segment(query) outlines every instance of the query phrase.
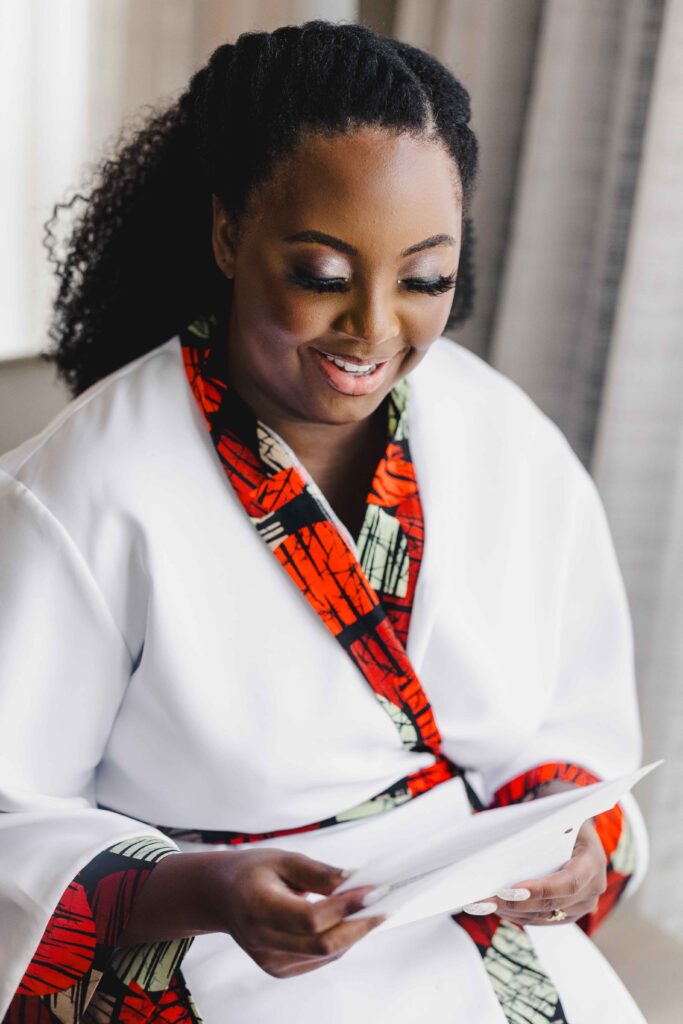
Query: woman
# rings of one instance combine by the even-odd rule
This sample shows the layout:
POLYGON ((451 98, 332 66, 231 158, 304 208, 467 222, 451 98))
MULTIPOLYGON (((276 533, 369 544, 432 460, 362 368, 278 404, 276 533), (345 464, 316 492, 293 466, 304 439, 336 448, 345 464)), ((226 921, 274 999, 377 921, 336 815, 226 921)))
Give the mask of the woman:
POLYGON ((170 110, 154 117, 104 166, 61 264, 51 357, 73 390, 73 401, 43 431, 2 459, 2 810, 2 1011, 7 1021, 319 1021, 414 1021, 424 1015, 467 1023, 643 1021, 627 992, 586 936, 644 872, 646 842, 637 805, 630 799, 583 825, 567 866, 455 913, 372 934, 382 916, 346 919, 379 895, 370 886, 334 894, 370 841, 390 849, 395 821, 414 822, 416 840, 431 823, 581 785, 637 767, 640 751, 629 613, 602 505, 592 482, 562 435, 519 388, 442 333, 467 315, 471 296, 469 210, 477 165, 467 93, 441 64, 421 51, 359 27, 314 21, 221 45, 170 110))

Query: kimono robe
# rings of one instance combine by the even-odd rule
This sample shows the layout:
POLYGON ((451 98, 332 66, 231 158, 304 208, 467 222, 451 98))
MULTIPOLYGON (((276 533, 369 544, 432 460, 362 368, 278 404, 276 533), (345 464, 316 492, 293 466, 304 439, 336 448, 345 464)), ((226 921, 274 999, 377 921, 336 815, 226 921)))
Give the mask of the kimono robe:
MULTIPOLYGON (((418 576, 413 582, 405 647, 439 722, 443 755, 468 771, 396 810, 338 825, 340 813, 395 791, 396 780, 429 776, 435 756, 401 742, 401 730, 277 565, 230 485, 187 374, 186 350, 177 336, 89 388, 38 434, 0 460, 0 555, 3 565, 0 714, 0 829, 0 1012, 11 1022, 28 1019, 78 1021, 158 1020, 251 1021, 412 1021, 423 1014, 475 1024, 566 1019, 574 1024, 643 1021, 627 992, 579 925, 527 928, 534 952, 561 996, 564 1017, 502 1008, 473 925, 468 932, 446 915, 367 937, 333 965, 284 981, 270 978, 225 934, 155 944, 141 960, 116 946, 137 894, 158 859, 185 850, 228 848, 241 837, 347 866, 362 858, 364 836, 391 846, 392 815, 412 815, 416 838, 438 817, 470 814, 472 793, 485 806, 512 801, 552 775, 589 781, 634 769, 640 757, 630 615, 605 516, 594 485, 556 426, 511 381, 454 342, 440 338, 409 378, 409 430, 425 529, 418 576), (121 994, 118 983, 126 985, 126 1014, 106 1016, 121 994), (80 948, 63 954, 76 922, 80 948), (302 831, 312 821, 334 827, 302 831)), ((635 857, 609 901, 637 887, 647 860, 647 839, 636 803, 628 794, 621 803, 635 857)))

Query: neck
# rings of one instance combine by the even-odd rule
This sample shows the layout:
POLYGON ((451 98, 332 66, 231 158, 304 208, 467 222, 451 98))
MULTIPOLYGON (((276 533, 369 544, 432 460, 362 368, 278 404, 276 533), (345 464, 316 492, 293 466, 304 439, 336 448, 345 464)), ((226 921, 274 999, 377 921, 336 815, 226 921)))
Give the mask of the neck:
POLYGON ((264 421, 283 438, 294 451, 301 462, 309 468, 314 465, 319 467, 331 464, 341 467, 354 464, 360 452, 365 451, 370 444, 384 435, 386 419, 383 404, 370 416, 359 422, 347 424, 330 424, 290 420, 283 417, 271 417, 264 421))
POLYGON ((360 421, 338 424, 299 419, 271 401, 267 395, 236 367, 226 351, 223 367, 231 386, 259 419, 278 434, 292 448, 298 459, 314 474, 324 475, 328 469, 334 467, 340 471, 355 465, 363 454, 386 442, 386 397, 374 412, 360 421))

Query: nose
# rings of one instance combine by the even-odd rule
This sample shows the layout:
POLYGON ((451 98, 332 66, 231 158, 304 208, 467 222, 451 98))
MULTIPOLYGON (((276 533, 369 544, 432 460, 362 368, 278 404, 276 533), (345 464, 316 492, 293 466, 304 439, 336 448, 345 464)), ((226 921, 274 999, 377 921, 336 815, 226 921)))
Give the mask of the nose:
POLYGON ((401 327, 392 298, 378 288, 368 289, 357 288, 350 291, 348 304, 340 314, 334 325, 337 330, 372 345, 377 345, 392 340, 400 334, 401 327))

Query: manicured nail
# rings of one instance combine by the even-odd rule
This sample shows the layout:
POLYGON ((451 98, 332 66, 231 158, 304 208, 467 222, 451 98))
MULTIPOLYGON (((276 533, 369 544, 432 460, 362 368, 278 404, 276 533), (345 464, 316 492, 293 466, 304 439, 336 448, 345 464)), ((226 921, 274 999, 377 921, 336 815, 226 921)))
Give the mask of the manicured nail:
POLYGON ((526 888, 512 888, 508 889, 503 889, 497 892, 496 895, 503 900, 513 902, 526 900, 530 898, 531 892, 526 888))
POLYGON ((391 888, 387 885, 382 885, 366 893, 362 898, 361 902, 363 907, 367 907, 377 902, 386 896, 391 888))
POLYGON ((340 875, 343 880, 346 880, 351 877, 352 874, 354 874, 356 869, 343 869, 340 871, 340 875))
POLYGON ((483 916, 493 913, 497 910, 497 904, 493 902, 483 901, 466 905, 462 908, 466 913, 479 916, 483 916))

